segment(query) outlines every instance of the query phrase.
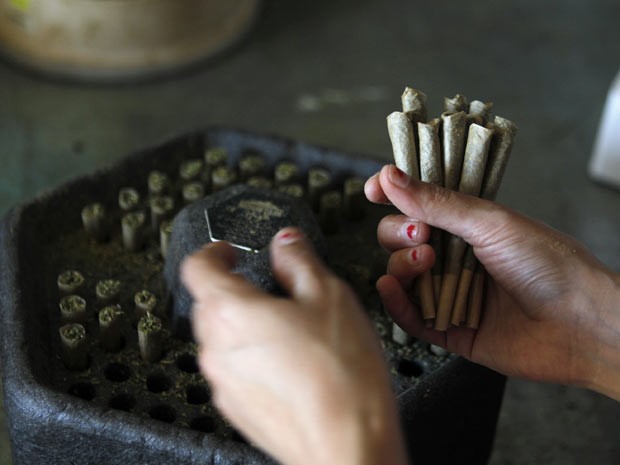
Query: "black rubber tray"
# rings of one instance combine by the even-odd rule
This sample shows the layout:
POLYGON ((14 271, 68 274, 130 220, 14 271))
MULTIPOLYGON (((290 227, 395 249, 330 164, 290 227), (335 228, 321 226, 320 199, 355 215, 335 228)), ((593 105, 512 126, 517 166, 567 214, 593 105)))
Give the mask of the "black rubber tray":
MULTIPOLYGON (((382 167, 379 161, 286 139, 221 128, 207 128, 128 156, 111 168, 75 180, 13 209, 2 222, 0 255, 3 266, 0 272, 0 331, 5 399, 15 464, 99 464, 103 463, 250 464, 272 463, 270 459, 251 446, 222 419, 209 401, 209 387, 196 369, 194 344, 176 335, 171 326, 171 305, 162 275, 164 263, 155 234, 139 252, 126 252, 121 244, 118 190, 131 185, 147 200, 147 176, 153 169, 167 173, 172 182, 177 211, 181 208, 179 166, 184 160, 201 159, 208 148, 223 147, 228 154, 228 165, 234 168, 247 153, 261 154, 267 163, 266 178, 280 160, 293 161, 305 177, 309 169, 322 166, 332 174, 330 189, 342 192, 343 181, 352 177, 366 178, 382 167), (165 329, 164 354, 159 362, 147 363, 140 358, 134 322, 129 318, 123 328, 126 343, 119 352, 106 352, 99 346, 96 313, 100 308, 93 293, 97 281, 111 277, 124 283, 117 302, 125 309, 132 308, 133 293, 144 288, 158 295, 165 329), (81 292, 88 304, 89 367, 79 372, 67 370, 60 357, 57 275, 65 269, 80 269, 86 280, 81 292), (115 227, 108 242, 94 243, 81 227, 80 211, 93 201, 104 204, 115 227)), ((420 340, 404 347, 391 341, 391 323, 382 310, 373 285, 388 257, 376 244, 376 223, 391 207, 367 205, 361 218, 354 221, 343 217, 325 233, 328 264, 355 288, 383 341, 412 455, 418 464, 485 464, 490 451, 505 381, 504 377, 452 355, 433 352, 420 340)))

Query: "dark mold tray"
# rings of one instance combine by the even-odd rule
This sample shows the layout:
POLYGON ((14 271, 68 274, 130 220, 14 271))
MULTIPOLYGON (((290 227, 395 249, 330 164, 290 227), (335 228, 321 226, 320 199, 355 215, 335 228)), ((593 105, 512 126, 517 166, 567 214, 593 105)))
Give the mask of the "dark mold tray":
MULTIPOLYGON (((5 399, 15 464, 175 463, 180 464, 260 464, 273 462, 246 442, 216 411, 210 402, 209 387, 198 372, 186 315, 174 305, 177 293, 163 277, 165 262, 161 252, 160 217, 149 218, 150 203, 158 194, 156 185, 150 194, 147 179, 154 170, 168 179, 168 219, 191 202, 191 192, 182 193, 185 184, 195 181, 210 195, 213 168, 201 164, 207 151, 222 148, 225 155, 223 176, 234 172, 240 182, 299 195, 322 230, 322 251, 329 265, 356 290, 383 341, 412 456, 417 464, 486 463, 491 447, 505 378, 417 340, 404 347, 391 340, 391 321, 384 315, 373 283, 385 267, 387 256, 376 243, 376 224, 391 208, 360 202, 360 183, 382 166, 378 161, 290 140, 219 128, 192 133, 128 156, 109 169, 77 179, 12 210, 4 220, 1 233, 0 330, 5 399), (58 275, 67 269, 80 271, 85 282, 74 292, 86 300, 87 368, 69 371, 61 356, 58 275), (153 311, 163 322, 162 354, 155 362, 145 362, 139 353, 133 295, 140 290, 148 290, 159 299, 153 311), (120 280, 120 292, 108 303, 119 304, 124 312, 121 329, 123 340, 120 350, 110 351, 102 349, 97 313, 105 304, 96 296, 96 283, 107 279, 120 280), (118 193, 125 187, 134 187, 141 199, 135 208, 146 211, 146 234, 144 244, 131 252, 123 244, 118 193), (81 217, 82 208, 98 201, 106 210, 106 227, 98 242, 84 230, 81 217), (298 176, 274 182, 274 167, 285 161, 294 164, 298 176), (320 169, 328 179, 307 185, 309 172, 320 169), (260 161, 252 165, 243 164, 250 158, 260 161), (274 186, 296 184, 296 188, 274 186)), ((177 251, 172 243, 166 260, 180 260, 188 250, 177 251)))

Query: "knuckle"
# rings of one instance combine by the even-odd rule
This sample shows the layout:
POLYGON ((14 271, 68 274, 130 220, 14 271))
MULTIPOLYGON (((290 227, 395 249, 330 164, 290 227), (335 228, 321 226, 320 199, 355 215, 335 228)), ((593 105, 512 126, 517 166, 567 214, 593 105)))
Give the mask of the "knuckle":
POLYGON ((486 210, 485 215, 488 220, 479 222, 477 226, 472 231, 472 235, 482 242, 496 241, 500 240, 510 233, 514 219, 513 214, 505 208, 497 204, 490 202, 488 202, 485 207, 486 210))
POLYGON ((427 194, 427 203, 433 206, 433 207, 445 205, 450 203, 454 200, 455 193, 454 191, 440 187, 435 185, 429 184, 427 194))
POLYGON ((314 295, 320 295, 324 287, 322 282, 324 278, 318 273, 314 270, 312 266, 308 264, 303 264, 297 271, 297 278, 294 283, 299 286, 303 286, 307 293, 314 295))
POLYGON ((320 275, 315 275, 311 287, 314 295, 320 298, 332 299, 336 296, 341 293, 342 287, 345 285, 336 276, 330 273, 324 273, 320 275))

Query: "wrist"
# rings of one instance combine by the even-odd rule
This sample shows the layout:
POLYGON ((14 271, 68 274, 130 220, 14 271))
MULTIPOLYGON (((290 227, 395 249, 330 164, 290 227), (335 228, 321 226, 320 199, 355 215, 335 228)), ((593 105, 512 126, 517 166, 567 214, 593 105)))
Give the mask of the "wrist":
POLYGON ((396 402, 390 386, 388 374, 381 376, 381 372, 374 372, 371 382, 352 386, 342 379, 331 386, 329 390, 321 395, 323 399, 313 411, 320 419, 311 423, 322 425, 320 431, 310 428, 317 434, 306 436, 307 446, 315 453, 306 455, 297 465, 309 463, 336 463, 342 465, 408 465, 396 402), (348 385, 349 389, 339 389, 348 385))
POLYGON ((615 273, 605 270, 604 275, 598 279, 603 285, 597 289, 599 291, 596 300, 592 300, 594 307, 588 310, 596 314, 593 327, 590 331, 593 342, 590 350, 584 350, 584 357, 589 368, 587 378, 583 386, 620 401, 620 274, 615 273))
MULTIPOLYGON (((341 464, 358 465, 407 465, 406 453, 395 401, 391 392, 385 398, 366 398, 363 404, 357 410, 356 414, 351 416, 344 422, 346 430, 342 435, 343 443, 348 444, 346 448, 340 447, 342 453, 341 460, 332 462, 341 464)), ((338 448, 338 443, 333 445, 338 448)))

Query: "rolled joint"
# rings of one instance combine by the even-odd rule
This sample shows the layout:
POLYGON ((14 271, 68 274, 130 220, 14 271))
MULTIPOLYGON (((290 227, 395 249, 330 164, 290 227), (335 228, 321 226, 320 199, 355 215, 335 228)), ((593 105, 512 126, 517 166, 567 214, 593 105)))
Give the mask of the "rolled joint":
POLYGON ((509 160, 518 129, 516 125, 511 121, 502 117, 496 116, 494 120, 494 125, 495 131, 490 145, 486 171, 485 173, 480 196, 485 199, 492 200, 496 198, 507 165, 509 160))
POLYGON ((152 363, 158 361, 161 357, 163 349, 162 344, 163 343, 162 324, 161 320, 157 317, 149 313, 142 317, 138 324, 138 339, 141 357, 146 362, 152 363))
POLYGON ((464 112, 468 110, 469 106, 468 101, 466 97, 460 94, 456 94, 453 98, 444 97, 444 111, 447 113, 453 113, 464 112))
POLYGON ((417 281, 418 292, 420 297, 420 305, 422 312, 423 320, 431 320, 436 317, 436 312, 434 292, 434 286, 432 276, 430 270, 421 275, 417 281))
POLYGON ((168 177, 165 173, 158 171, 151 171, 148 176, 147 182, 148 186, 149 194, 152 196, 156 196, 163 195, 169 191, 170 185, 170 181, 168 177))
POLYGON ((89 357, 87 347, 87 340, 86 331, 83 325, 76 323, 71 323, 63 326, 59 329, 59 333, 61 341, 61 354, 63 362, 68 369, 74 371, 81 371, 87 368, 89 364, 89 357))
POLYGON ((446 331, 450 325, 450 323, 454 301, 459 279, 459 274, 449 273, 445 273, 442 280, 442 284, 434 329, 441 331, 446 331))
POLYGON ((158 301, 157 297, 153 293, 149 291, 144 289, 139 291, 134 294, 135 316, 137 321, 138 321, 149 313, 154 314, 158 301))
POLYGON ((192 159, 184 161, 180 166, 179 169, 179 175, 182 181, 187 182, 198 180, 201 176, 204 169, 204 164, 203 160, 199 159, 192 159))
POLYGON ((361 219, 364 215, 367 201, 364 192, 365 181, 361 178, 353 177, 345 180, 343 189, 344 191, 344 211, 348 219, 353 221, 361 219))
POLYGON ((59 274, 57 278, 57 286, 60 293, 66 295, 75 293, 84 283, 85 280, 83 274, 76 270, 66 270, 59 274))
POLYGON ((146 213, 139 211, 137 212, 131 212, 124 215, 121 221, 122 242, 125 249, 134 252, 138 251, 143 247, 145 235, 144 231, 144 227, 146 220, 146 213))
POLYGON ((118 204, 121 210, 125 212, 128 212, 138 207, 140 200, 140 195, 136 189, 130 187, 126 187, 119 190, 118 199, 118 204))
POLYGON ((401 100, 403 111, 407 116, 411 122, 423 122, 427 121, 427 95, 416 89, 410 87, 406 87, 401 97, 401 100))
POLYGON ((102 347, 106 350, 112 352, 120 350, 123 344, 122 329, 123 317, 124 313, 122 310, 120 305, 105 306, 99 313, 98 317, 100 332, 100 342, 102 347))
POLYGON ((494 131, 476 124, 472 124, 469 128, 460 182, 458 191, 471 195, 478 196, 482 185, 492 136, 494 131))
POLYGON ((420 175, 416 145, 413 126, 411 122, 405 114, 401 112, 393 112, 387 118, 387 127, 393 151, 394 160, 397 167, 414 178, 419 179, 420 175))
POLYGON ((252 177, 259 176, 264 174, 267 168, 267 164, 264 158, 257 154, 252 154, 244 156, 239 162, 239 171, 240 177, 242 181, 246 181, 252 177))
POLYGON ((274 179, 276 186, 295 183, 299 182, 300 176, 299 169, 295 163, 287 161, 285 161, 276 165, 274 172, 274 179))
POLYGON ((444 186, 451 190, 457 190, 459 185, 460 180, 465 148, 467 122, 465 113, 461 111, 456 113, 442 116, 442 135, 443 143, 442 147, 443 153, 442 153, 444 172, 444 186))
POLYGON ((105 207, 100 203, 94 203, 83 207, 81 214, 83 226, 88 235, 97 242, 106 242, 108 235, 106 213, 105 207))
POLYGON ((440 120, 435 119, 428 123, 417 123, 417 127, 419 139, 419 150, 420 180, 438 185, 443 185, 443 178, 441 158, 441 149, 439 135, 440 120))
POLYGON ((324 232, 329 234, 337 232, 339 227, 342 209, 342 196, 340 192, 335 190, 327 192, 321 196, 320 200, 319 215, 319 221, 324 232))
POLYGON ((78 295, 70 295, 63 297, 60 301, 59 306, 61 314, 61 321, 64 323, 78 323, 84 325, 86 322, 87 316, 86 311, 87 305, 85 299, 78 295))
POLYGON ((238 179, 236 171, 232 168, 224 165, 216 168, 212 171, 211 176, 211 181, 212 191, 215 192, 222 190, 234 184, 238 179))
POLYGON ((172 234, 173 228, 173 222, 169 220, 164 220, 160 226, 160 252, 164 260, 167 256, 170 243, 170 239, 172 234))
POLYGON ((106 280, 101 280, 97 283, 95 288, 96 296, 100 301, 106 303, 118 298, 122 285, 121 281, 112 279, 104 279, 106 280))
POLYGON ((217 167, 227 165, 228 154, 225 148, 221 147, 214 147, 206 150, 204 156, 205 163, 206 167, 212 169, 217 167))
POLYGON ((473 275, 473 270, 467 269, 464 268, 460 275, 452 312, 451 323, 456 326, 461 325, 465 320, 467 315, 468 301, 473 275))
POLYGON ((477 100, 473 100, 469 105, 469 114, 480 118, 482 122, 482 125, 484 125, 489 121, 491 113, 493 106, 493 102, 484 102, 477 100))
POLYGON ((158 233, 161 223, 172 216, 174 209, 174 200, 168 196, 157 197, 152 198, 150 203, 151 219, 151 226, 154 233, 158 233))
POLYGON ((486 278, 486 272, 482 269, 475 272, 470 289, 470 295, 468 301, 468 308, 467 313, 466 326, 471 329, 478 329, 482 314, 482 307, 484 296, 484 289, 486 278))
POLYGON ((201 199, 205 196, 205 190, 204 186, 201 182, 197 181, 193 181, 187 183, 183 185, 182 190, 182 194, 184 202, 188 204, 195 202, 201 199))
POLYGON ((311 168, 308 172, 307 183, 309 200, 312 207, 315 211, 319 211, 321 200, 322 195, 327 192, 332 181, 331 173, 327 169, 321 168, 311 168))

